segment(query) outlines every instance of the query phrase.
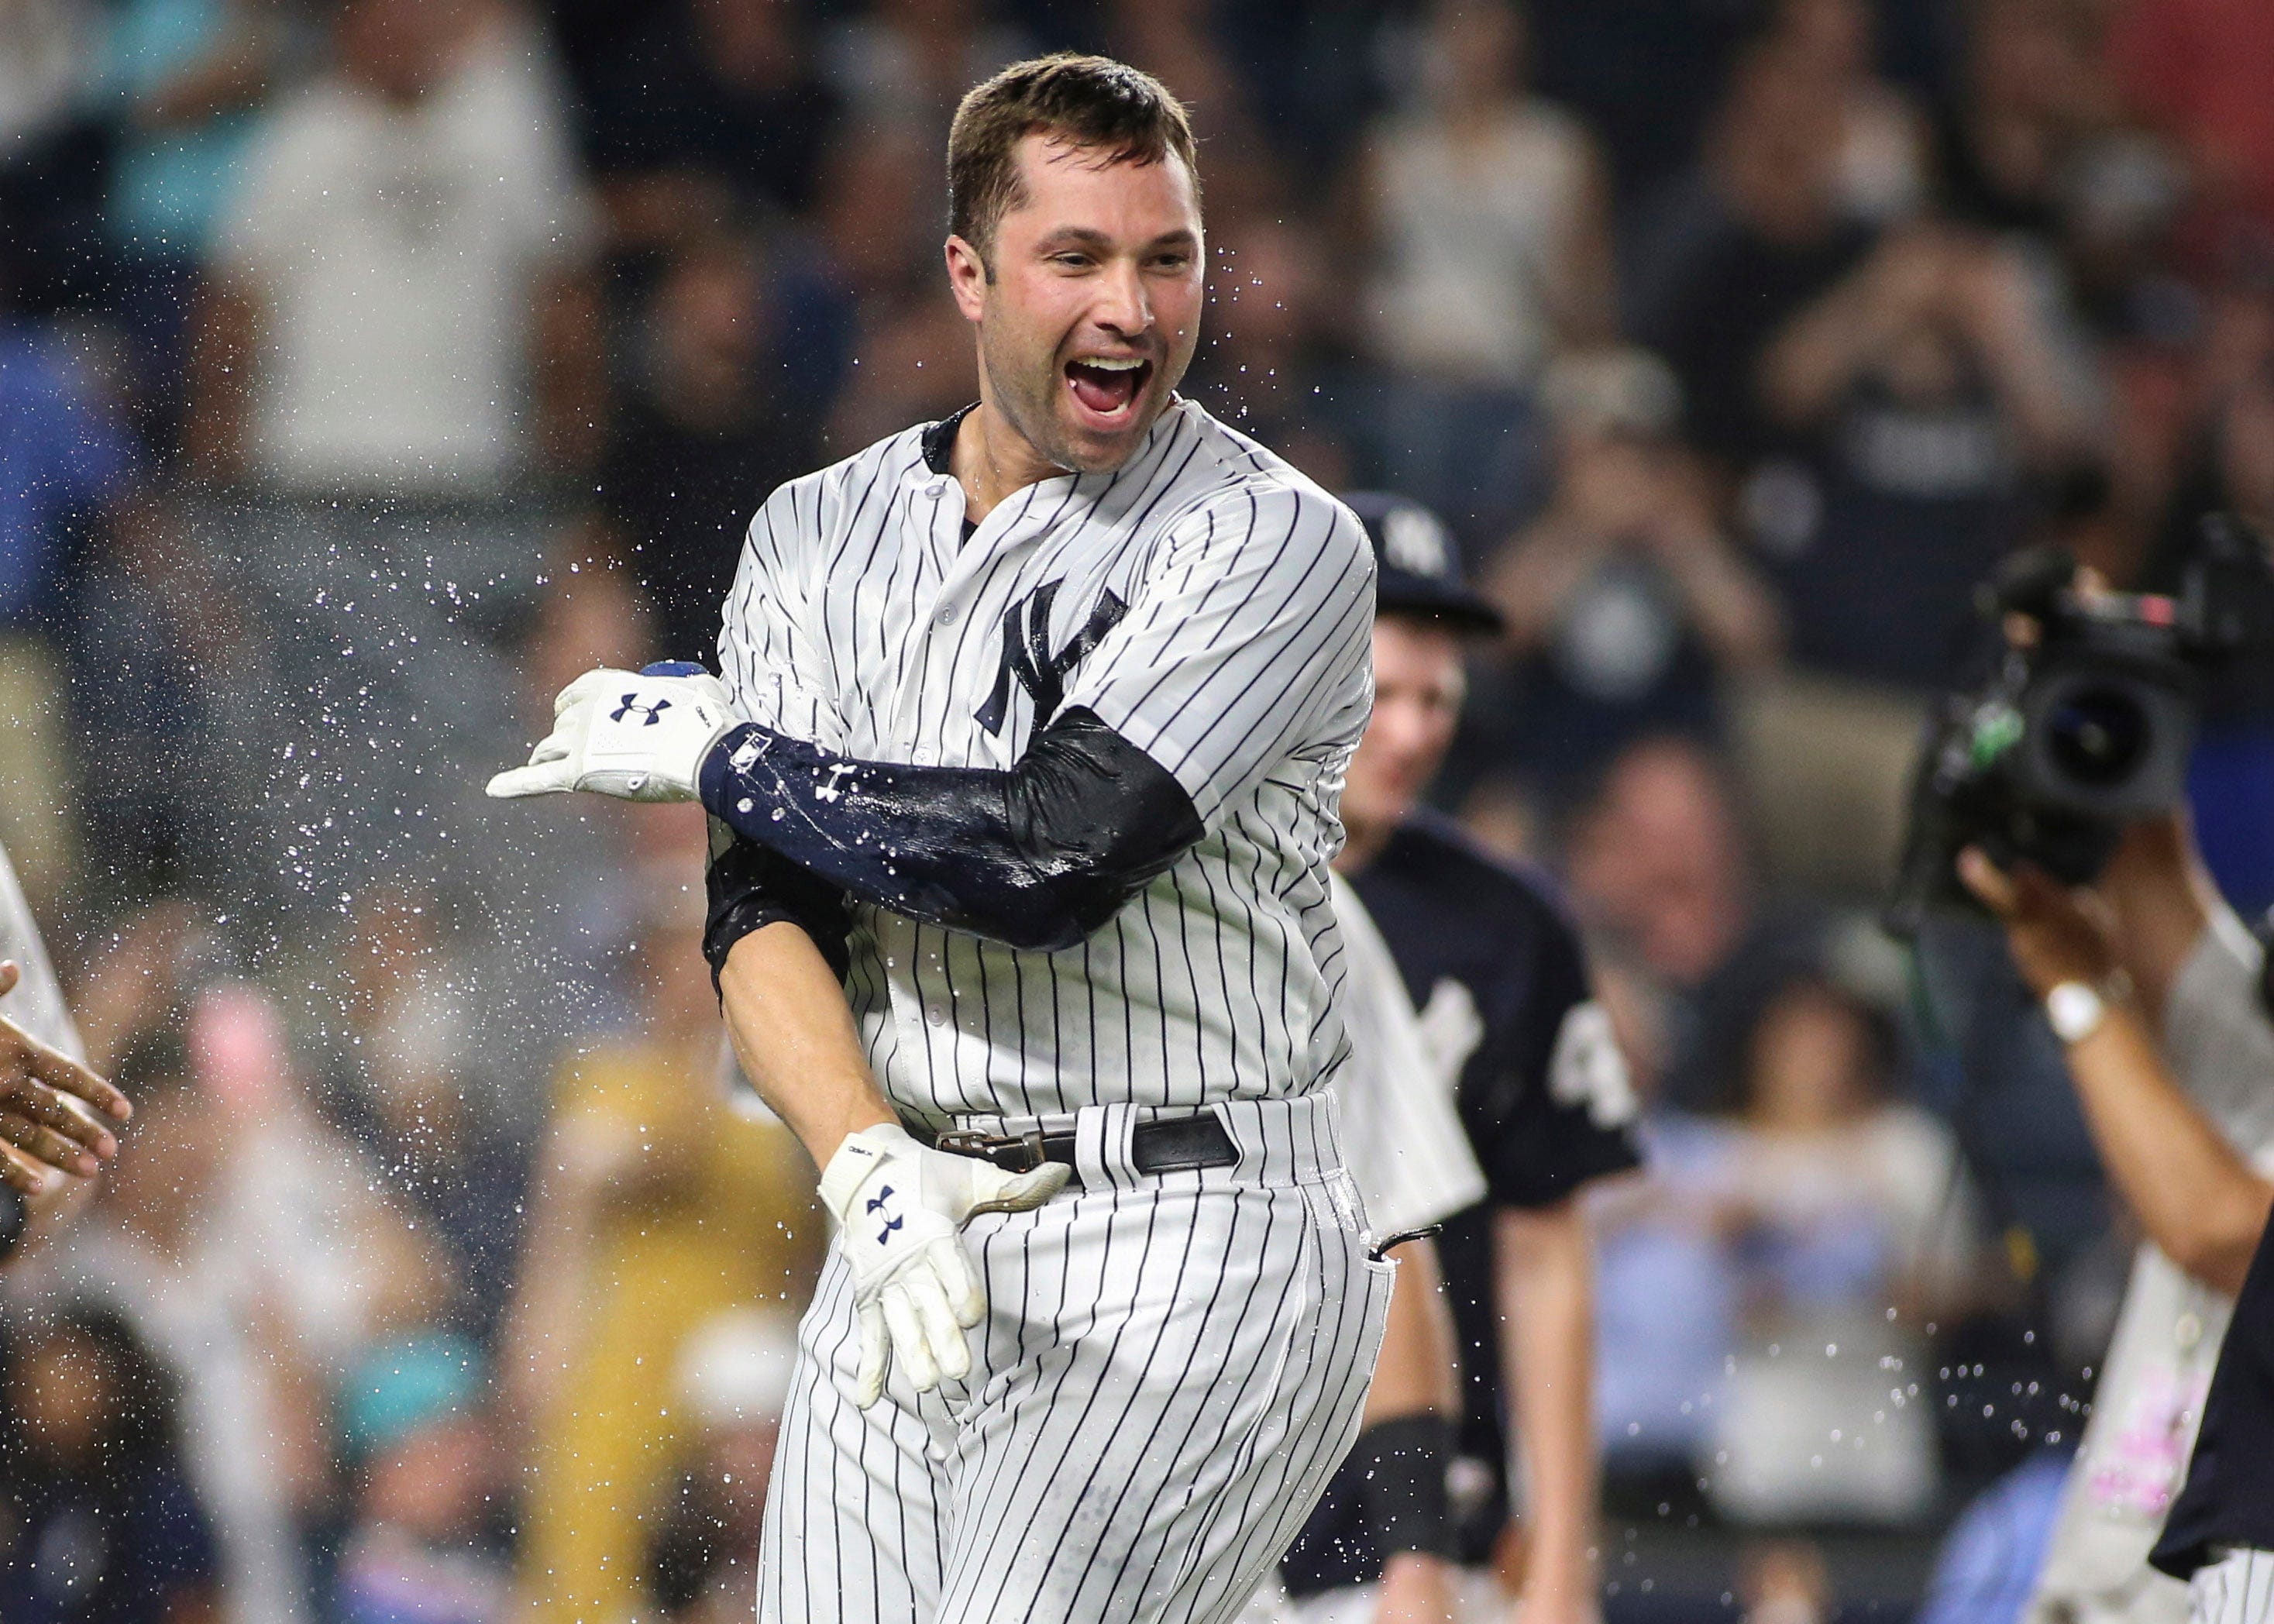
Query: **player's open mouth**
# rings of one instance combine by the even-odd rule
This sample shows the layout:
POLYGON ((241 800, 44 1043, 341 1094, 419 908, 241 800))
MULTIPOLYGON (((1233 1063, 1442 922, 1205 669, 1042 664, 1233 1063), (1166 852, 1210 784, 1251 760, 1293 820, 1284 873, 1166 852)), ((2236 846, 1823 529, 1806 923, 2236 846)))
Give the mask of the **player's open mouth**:
POLYGON ((1152 371, 1152 362, 1141 357, 1090 357, 1068 362, 1065 369, 1071 394, 1085 416, 1113 422, 1126 417, 1143 393, 1152 371))

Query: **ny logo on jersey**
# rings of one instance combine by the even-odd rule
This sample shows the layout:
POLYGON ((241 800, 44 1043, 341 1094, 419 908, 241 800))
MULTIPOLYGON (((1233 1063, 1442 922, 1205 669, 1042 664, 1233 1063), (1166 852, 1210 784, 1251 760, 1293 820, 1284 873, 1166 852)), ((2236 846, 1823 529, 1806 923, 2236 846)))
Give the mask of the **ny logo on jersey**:
POLYGON ((1053 655, 1048 647, 1050 617, 1054 600, 1064 583, 1059 580, 1043 583, 1026 598, 1012 605, 1003 615, 1003 657, 996 684, 975 718, 990 735, 998 735, 1008 713, 1013 679, 1028 694, 1034 707, 1033 728, 1037 731, 1047 726, 1064 697, 1065 680, 1127 613, 1127 605, 1110 589, 1104 590, 1086 623, 1065 647, 1053 655))
POLYGON ((619 706, 610 716, 610 721, 621 723, 628 714, 636 712, 644 715, 643 726, 658 726, 662 712, 671 708, 673 702, 668 698, 659 699, 651 704, 644 704, 638 702, 636 694, 628 693, 622 695, 619 706))

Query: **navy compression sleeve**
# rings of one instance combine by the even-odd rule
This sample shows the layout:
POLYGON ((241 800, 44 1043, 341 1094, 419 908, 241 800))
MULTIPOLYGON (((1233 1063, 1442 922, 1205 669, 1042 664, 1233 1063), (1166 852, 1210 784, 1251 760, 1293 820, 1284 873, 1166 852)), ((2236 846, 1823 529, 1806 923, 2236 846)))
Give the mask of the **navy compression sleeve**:
POLYGON ((716 986, 734 942, 767 924, 788 921, 801 926, 841 981, 848 970, 847 927, 842 892, 772 851, 749 841, 713 819, 712 852, 706 872, 707 908, 703 947, 716 986))
POLYGON ((1174 777, 1089 712, 1075 707, 1036 735, 1012 770, 928 767, 850 759, 749 723, 729 732, 702 768, 703 803, 739 835, 852 896, 907 915, 1028 949, 1058 950, 1077 944, 1202 837, 1203 830, 1191 798, 1174 777))

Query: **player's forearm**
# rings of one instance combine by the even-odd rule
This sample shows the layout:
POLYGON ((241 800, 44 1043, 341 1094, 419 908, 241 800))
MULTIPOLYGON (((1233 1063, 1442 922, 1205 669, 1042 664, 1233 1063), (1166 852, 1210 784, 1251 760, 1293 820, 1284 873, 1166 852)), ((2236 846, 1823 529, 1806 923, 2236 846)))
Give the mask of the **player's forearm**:
POLYGON ((705 761, 700 780, 704 806, 742 836, 853 896, 906 915, 1028 948, 1057 950, 1077 944, 1201 836, 1191 800, 1173 777, 1094 718, 1072 711, 1036 737, 1016 767, 1007 771, 853 760, 750 724, 730 732, 705 761))
POLYGON ((2108 1174, 2157 1245, 2190 1274, 2230 1295, 2238 1292, 2274 1203, 2274 1185, 2252 1170, 2172 1079, 2136 1011, 2115 1006, 2095 1031, 2068 1049, 2069 1070, 2108 1174))
POLYGON ((1597 1456, 1593 1434, 1592 1250, 1577 1200, 1535 1211, 1503 1210, 1496 1220, 1495 1246, 1506 1371, 1530 1494, 1526 1593, 1535 1607, 1593 1606, 1593 1575, 1587 1551, 1595 1510, 1597 1456))
POLYGON ((817 1166, 826 1167, 847 1135, 896 1119, 875 1082, 840 982, 812 940, 795 924, 778 921, 751 932, 734 944, 719 975, 721 1003, 729 1036, 745 1074, 763 1098, 800 1138, 817 1166))

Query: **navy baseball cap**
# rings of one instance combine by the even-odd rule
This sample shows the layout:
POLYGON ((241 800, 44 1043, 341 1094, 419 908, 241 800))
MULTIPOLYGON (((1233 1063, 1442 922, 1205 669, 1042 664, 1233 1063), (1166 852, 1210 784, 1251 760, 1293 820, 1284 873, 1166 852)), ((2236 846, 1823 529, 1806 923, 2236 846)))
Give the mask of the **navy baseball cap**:
POLYGON ((1425 507, 1407 499, 1382 492, 1358 492, 1341 498, 1361 519, 1373 544, 1377 565, 1377 613, 1402 613, 1436 617, 1462 631, 1498 635, 1505 628, 1500 613, 1464 580, 1457 545, 1441 519, 1425 507))

